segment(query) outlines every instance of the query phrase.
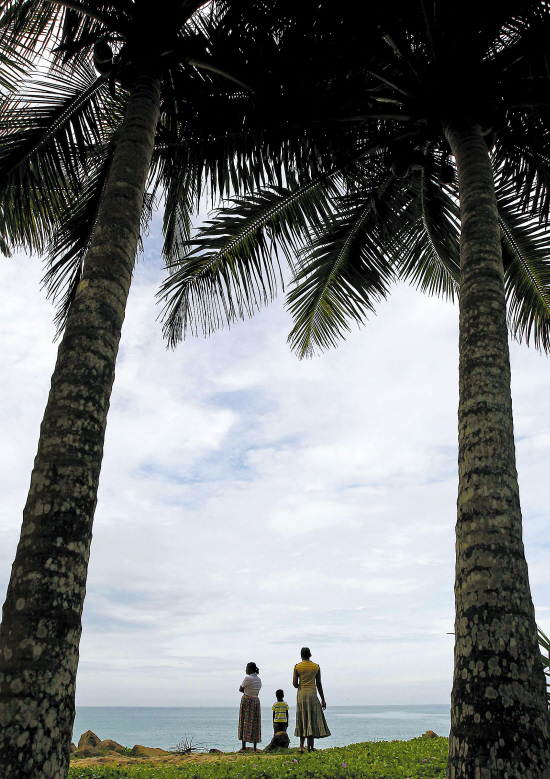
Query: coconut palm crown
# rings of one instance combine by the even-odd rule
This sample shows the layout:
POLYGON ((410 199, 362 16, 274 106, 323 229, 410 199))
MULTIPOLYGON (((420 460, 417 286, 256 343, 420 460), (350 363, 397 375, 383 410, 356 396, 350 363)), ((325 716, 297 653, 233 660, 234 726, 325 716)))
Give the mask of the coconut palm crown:
MULTIPOLYGON (((285 32, 279 42, 281 56, 302 56, 315 76, 307 85, 308 144, 327 133, 342 150, 322 176, 297 176, 282 188, 262 188, 249 197, 239 197, 216 215, 191 242, 181 240, 179 258, 164 286, 167 337, 175 344, 188 327, 210 331, 222 323, 251 313, 266 300, 259 272, 280 245, 295 257, 296 274, 287 302, 296 322, 290 338, 300 355, 330 346, 344 336, 350 321, 362 321, 387 293, 394 278, 407 278, 428 292, 453 296, 459 291, 460 326, 459 485, 457 526, 455 656, 448 777, 548 777, 550 771, 549 724, 542 667, 523 545, 513 432, 507 318, 512 334, 548 352, 550 345, 550 243, 546 228, 550 212, 550 73, 546 50, 550 21, 548 2, 470 2, 457 5, 438 0, 413 0, 369 8, 369 25, 358 25, 352 9, 321 2, 310 18, 313 33, 297 55, 293 36, 285 53, 285 32)), ((284 88, 293 109, 306 86, 296 65, 284 88)))

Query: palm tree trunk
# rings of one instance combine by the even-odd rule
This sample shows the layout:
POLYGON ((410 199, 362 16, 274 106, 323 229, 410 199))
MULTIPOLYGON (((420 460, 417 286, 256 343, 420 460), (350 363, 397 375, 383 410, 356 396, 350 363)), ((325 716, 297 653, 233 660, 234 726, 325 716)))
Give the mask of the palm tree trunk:
POLYGON ((24 513, 21 536, 11 576, 0 629, 0 772, 1 779, 66 779, 74 714, 74 695, 89 552, 108 409, 121 330, 137 247, 144 189, 150 164, 159 109, 160 82, 156 76, 144 75, 135 81, 82 276, 59 349, 24 513))
POLYGON ((479 127, 465 124, 450 124, 445 131, 456 160, 459 183, 462 228, 461 239, 459 453, 458 519, 456 529, 456 586, 455 657, 448 769, 448 779, 503 779, 507 777, 539 779, 549 776, 550 750, 544 676, 538 650, 536 626, 522 539, 522 524, 515 458, 510 381, 510 369, 502 259, 496 199, 490 157, 479 127))

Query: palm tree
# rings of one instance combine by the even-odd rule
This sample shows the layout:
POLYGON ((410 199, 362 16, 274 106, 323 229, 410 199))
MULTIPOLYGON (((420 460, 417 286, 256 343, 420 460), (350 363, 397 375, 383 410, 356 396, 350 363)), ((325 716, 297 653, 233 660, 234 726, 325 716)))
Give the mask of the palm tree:
MULTIPOLYGON (((225 320, 249 314, 276 290, 260 282, 270 262, 270 241, 277 239, 290 253, 302 245, 289 306, 296 323, 290 339, 301 355, 332 345, 345 334, 349 319, 361 321, 398 276, 411 279, 426 291, 453 295, 459 282, 460 330, 459 487, 457 526, 455 656, 448 777, 549 777, 550 768, 549 726, 535 620, 524 553, 513 434, 507 316, 513 333, 547 351, 550 347, 550 243, 544 228, 550 213, 550 124, 549 71, 545 48, 550 22, 550 8, 545 1, 473 4, 417 1, 370 9, 369 26, 358 25, 351 11, 321 5, 312 27, 319 39, 305 45, 304 57, 317 68, 316 79, 307 85, 308 144, 327 132, 343 150, 332 171, 287 183, 286 189, 265 188, 221 211, 193 242, 181 241, 182 254, 163 290, 167 303, 166 333, 173 344, 199 321, 207 333, 225 320), (336 38, 340 60, 333 59, 331 45, 336 38)), ((293 108, 304 89, 296 66, 283 87, 293 108)), ((281 35, 280 52, 285 52, 285 34, 281 35)))
MULTIPOLYGON (((0 232, 7 247, 18 246, 34 252, 48 250, 50 266, 45 278, 50 294, 61 301, 57 320, 62 337, 45 414, 0 629, 0 774, 5 779, 61 779, 67 775, 74 714, 74 693, 89 552, 107 416, 120 334, 142 222, 146 220, 156 194, 165 200, 165 251, 169 256, 175 234, 188 233, 191 215, 205 182, 214 194, 224 192, 229 182, 258 183, 269 167, 269 157, 254 166, 255 149, 239 149, 239 136, 213 135, 217 113, 237 116, 240 96, 249 88, 235 73, 255 72, 272 35, 272 14, 256 14, 246 30, 247 47, 237 33, 229 37, 231 3, 217 2, 203 8, 204 0, 159 0, 153 15, 146 0, 70 1, 7 0, 0 5, 0 26, 3 51, 23 51, 37 69, 33 79, 0 105, 0 232)), ((257 4, 252 0, 246 4, 252 14, 257 4)))

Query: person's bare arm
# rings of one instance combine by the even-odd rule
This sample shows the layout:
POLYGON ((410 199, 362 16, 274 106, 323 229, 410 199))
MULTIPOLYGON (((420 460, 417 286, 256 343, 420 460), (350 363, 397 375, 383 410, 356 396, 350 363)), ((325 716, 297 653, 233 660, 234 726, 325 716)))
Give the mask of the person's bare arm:
POLYGON ((241 685, 239 688, 239 692, 244 693, 244 687, 241 685))
POLYGON ((324 697, 323 689, 321 681, 321 673, 320 668, 315 678, 316 686, 320 696, 321 700, 321 705, 324 710, 326 707, 326 703, 324 697))
POLYGON ((296 688, 300 687, 299 686, 299 676, 295 665, 293 679, 293 686, 296 688))

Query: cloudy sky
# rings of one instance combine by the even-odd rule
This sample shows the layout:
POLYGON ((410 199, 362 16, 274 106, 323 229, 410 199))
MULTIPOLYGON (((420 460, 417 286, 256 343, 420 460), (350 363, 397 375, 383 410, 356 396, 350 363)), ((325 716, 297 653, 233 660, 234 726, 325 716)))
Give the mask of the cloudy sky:
MULTIPOLYGON (((165 351, 154 295, 161 279, 159 226, 156 220, 136 272, 125 322, 110 413, 89 573, 77 697, 79 705, 233 705, 247 660, 258 662, 266 689, 288 686, 301 645, 308 644, 323 670, 328 705, 394 703, 448 703, 452 676, 454 533, 456 490, 457 308, 401 286, 362 330, 355 329, 338 349, 311 360, 299 362, 285 343, 291 324, 281 299, 254 319, 208 338, 188 340, 174 352, 165 351)), ((40 290, 41 261, 21 255, 2 261, 0 293, 2 360, 0 415, 3 443, 0 453, 0 589, 3 601, 14 553, 54 359, 52 307, 40 290)), ((550 556, 547 489, 550 460, 550 362, 532 349, 512 344, 513 394, 526 548, 538 623, 550 633, 550 556)))

